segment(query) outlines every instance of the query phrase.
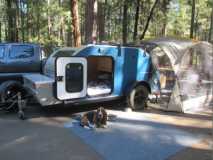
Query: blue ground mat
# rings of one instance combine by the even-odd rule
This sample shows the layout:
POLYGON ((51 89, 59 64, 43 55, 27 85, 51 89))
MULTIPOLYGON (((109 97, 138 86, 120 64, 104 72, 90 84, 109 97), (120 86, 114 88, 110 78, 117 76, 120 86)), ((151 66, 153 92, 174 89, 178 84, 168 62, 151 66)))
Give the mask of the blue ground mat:
POLYGON ((117 115, 116 121, 108 123, 108 129, 86 129, 79 126, 79 122, 76 120, 72 120, 64 125, 67 129, 68 128, 82 139, 85 143, 89 145, 100 154, 107 160, 163 160, 176 153, 185 147, 190 146, 193 144, 197 143, 201 140, 201 136, 192 134, 169 125, 153 122, 141 116, 132 117, 127 115, 117 115))

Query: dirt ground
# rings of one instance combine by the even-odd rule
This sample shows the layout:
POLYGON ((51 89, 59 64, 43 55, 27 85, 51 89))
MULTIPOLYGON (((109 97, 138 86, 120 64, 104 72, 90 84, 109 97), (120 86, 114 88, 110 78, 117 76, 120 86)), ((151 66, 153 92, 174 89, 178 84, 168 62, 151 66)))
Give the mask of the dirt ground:
MULTIPOLYGON (((77 113, 86 111, 97 108, 97 106, 76 106, 71 108, 67 107, 58 107, 42 109, 43 108, 32 106, 26 112, 28 119, 24 121, 18 120, 15 114, 7 114, 0 112, 0 128, 1 132, 0 143, 0 159, 8 160, 13 159, 32 159, 30 160, 39 159, 52 159, 50 160, 59 159, 92 159, 90 160, 103 159, 100 155, 92 149, 84 144, 77 136, 68 134, 62 127, 64 123, 68 122, 73 115, 77 113), (55 137, 65 137, 62 139, 58 139, 55 137)), ((213 138, 212 134, 213 132, 212 125, 213 119, 211 110, 205 113, 193 114, 185 114, 179 113, 158 111, 153 109, 149 109, 140 113, 149 118, 151 121, 174 126, 178 128, 189 132, 202 134, 205 138, 200 143, 192 145, 193 146, 184 149, 168 158, 168 160, 209 160, 213 159, 213 138)), ((123 110, 123 107, 112 107, 108 104, 107 108, 111 111, 116 110, 123 110)))

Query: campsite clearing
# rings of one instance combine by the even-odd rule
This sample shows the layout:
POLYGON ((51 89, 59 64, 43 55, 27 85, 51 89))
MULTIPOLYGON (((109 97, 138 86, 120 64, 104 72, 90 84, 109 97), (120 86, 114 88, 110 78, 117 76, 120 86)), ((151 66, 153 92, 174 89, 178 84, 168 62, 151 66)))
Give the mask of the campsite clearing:
MULTIPOLYGON (((61 107, 42 109, 33 106, 28 109, 28 119, 25 121, 18 120, 14 114, 1 114, 0 123, 1 136, 0 139, 0 159, 40 159, 88 159, 95 160, 107 158, 97 150, 92 145, 87 143, 84 139, 71 129, 64 126, 72 121, 72 117, 77 114, 84 112, 90 109, 95 109, 95 106, 80 106, 71 108, 61 107)), ((150 147, 150 152, 140 156, 146 156, 146 158, 153 155, 152 149, 158 149, 155 154, 159 156, 158 160, 166 156, 167 159, 172 160, 182 159, 183 160, 206 160, 211 159, 212 147, 212 113, 209 109, 208 113, 192 114, 183 114, 179 113, 163 112, 149 109, 144 112, 124 112, 116 107, 110 107, 107 112, 115 114, 119 113, 125 122, 124 126, 130 124, 129 121, 133 115, 138 115, 135 117, 143 117, 135 130, 140 129, 145 130, 139 134, 138 132, 135 134, 143 136, 152 135, 152 137, 142 138, 141 145, 143 145, 147 142, 151 142, 156 140, 155 135, 161 139, 167 139, 167 141, 158 142, 165 145, 169 144, 170 148, 177 147, 171 150, 170 154, 165 153, 165 149, 161 149, 151 143, 146 147, 150 147), (190 138, 190 136, 195 138, 191 140, 195 143, 180 148, 176 148, 187 141, 187 140, 175 138, 181 135, 190 138), (174 145, 169 143, 169 135, 165 135, 163 134, 165 130, 173 134, 174 145), (130 119, 125 119, 125 115, 130 115, 130 119)), ((108 127, 113 129, 114 124, 111 121, 108 127)), ((123 126, 119 126, 117 122, 117 129, 122 129, 123 126)), ((137 146, 135 146, 135 151, 139 150, 137 146)), ((130 126, 134 128, 135 124, 130 126)), ((141 148, 141 153, 143 153, 143 149, 141 148)))

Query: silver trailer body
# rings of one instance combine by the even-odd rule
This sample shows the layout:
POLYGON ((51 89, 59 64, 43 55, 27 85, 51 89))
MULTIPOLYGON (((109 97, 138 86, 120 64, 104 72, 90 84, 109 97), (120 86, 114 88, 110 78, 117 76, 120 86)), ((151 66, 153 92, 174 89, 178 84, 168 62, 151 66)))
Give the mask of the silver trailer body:
POLYGON ((63 103, 63 101, 61 101, 55 98, 56 97, 55 80, 55 62, 57 57, 69 56, 70 57, 74 55, 76 51, 80 50, 76 48, 65 47, 58 50, 51 54, 47 60, 46 63, 43 68, 43 73, 41 74, 31 73, 33 74, 24 74, 23 77, 24 83, 24 87, 26 87, 39 104, 43 105, 41 106, 46 106, 58 104, 63 103))
POLYGON ((57 104, 62 103, 62 102, 56 99, 54 95, 54 84, 55 80, 51 78, 46 76, 47 75, 37 74, 25 74, 24 76, 23 74, 24 82, 24 87, 26 87, 33 96, 42 106, 53 105, 57 104))

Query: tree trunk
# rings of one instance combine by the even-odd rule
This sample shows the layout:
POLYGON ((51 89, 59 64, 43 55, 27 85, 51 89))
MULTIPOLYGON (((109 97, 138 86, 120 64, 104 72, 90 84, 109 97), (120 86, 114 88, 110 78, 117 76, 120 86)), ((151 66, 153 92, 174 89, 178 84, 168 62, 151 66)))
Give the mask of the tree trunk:
POLYGON ((29 7, 30 9, 29 5, 30 7, 30 2, 28 1, 26 2, 27 6, 27 15, 26 28, 26 41, 29 41, 30 33, 30 22, 29 24, 30 18, 30 11, 29 7))
POLYGON ((199 13, 199 7, 196 11, 196 15, 194 19, 193 32, 193 38, 199 37, 197 38, 200 39, 198 38, 204 34, 201 34, 200 36, 199 29, 199 23, 198 19, 199 13))
POLYGON ((35 4, 36 6, 37 11, 36 9, 37 14, 36 17, 37 19, 36 24, 37 36, 37 40, 40 41, 40 8, 39 4, 40 6, 39 1, 35 4))
POLYGON ((88 43, 92 43, 93 41, 93 37, 95 33, 94 34, 95 30, 94 32, 95 21, 94 23, 95 19, 95 9, 98 9, 96 8, 95 8, 97 4, 96 0, 88 0, 86 1, 85 16, 85 42, 88 43))
POLYGON ((72 20, 73 30, 74 46, 76 47, 80 47, 81 45, 81 37, 79 25, 78 9, 78 0, 72 0, 70 1, 71 3, 71 12, 72 20))
MULTIPOLYGON (((52 29, 51 20, 49 9, 48 10, 47 12, 48 16, 48 38, 50 41, 51 33, 51 27, 52 29)), ((50 5, 50 0, 47 0, 47 4, 49 8, 50 5)))
POLYGON ((20 1, 19 3, 20 0, 16 0, 15 3, 16 8, 15 9, 15 41, 18 42, 19 40, 19 31, 20 25, 19 27, 20 23, 19 24, 20 14, 19 5, 20 1))
MULTIPOLYGON (((7 27, 4 27, 4 34, 5 32, 4 36, 5 34, 5 39, 3 40, 7 41, 9 39, 8 36, 8 28, 7 27)), ((6 26, 6 22, 5 25, 6 26)))
POLYGON ((134 30, 133 37, 133 41, 136 41, 137 40, 138 30, 138 22, 139 18, 140 6, 140 0, 137 0, 136 6, 135 19, 134 30))
POLYGON ((92 38, 92 42, 95 43, 96 43, 97 39, 97 32, 98 28, 97 24, 97 20, 98 6, 97 0, 95 0, 94 5, 94 18, 93 27, 92 38))
POLYGON ((6 40, 13 42, 15 41, 15 35, 16 35, 14 27, 15 25, 14 21, 14 17, 12 7, 12 0, 6 0, 7 10, 8 24, 8 39, 6 40))
POLYGON ((98 28, 98 32, 99 40, 100 42, 104 40, 105 40, 105 8, 103 3, 102 2, 98 2, 98 19, 97 17, 98 23, 97 22, 98 26, 97 24, 98 28))
POLYGON ((2 26, 0 21, 0 42, 2 42, 2 26))
POLYGON ((167 20, 167 13, 168 11, 167 4, 168 6, 171 0, 163 0, 162 8, 163 18, 163 25, 162 26, 161 35, 165 37, 166 35, 167 20))
POLYGON ((23 5, 24 2, 22 0, 20 1, 21 13, 21 32, 22 42, 26 41, 25 40, 25 36, 24 23, 24 18, 23 7, 22 9, 23 5))
POLYGON ((107 8, 106 11, 106 18, 107 16, 106 21, 107 19, 106 23, 107 25, 106 24, 107 28, 106 26, 107 39, 110 39, 112 36, 112 31, 111 33, 112 27, 112 23, 111 16, 112 8, 110 2, 109 5, 105 6, 107 8))
POLYGON ((153 16, 154 10, 156 7, 159 1, 160 0, 155 0, 155 2, 152 7, 149 15, 147 21, 143 32, 140 38, 140 40, 143 40, 145 36, 147 29, 148 31, 149 24, 153 16))
POLYGON ((124 1, 123 10, 123 21, 122 32, 122 36, 123 44, 126 44, 127 42, 128 33, 127 32, 128 22, 127 18, 128 20, 128 0, 126 0, 124 1))
POLYGON ((213 8, 212 6, 211 16, 211 20, 209 32, 209 36, 208 40, 209 42, 213 42, 213 8))
MULTIPOLYGON (((65 26, 64 21, 64 16, 61 16, 60 19, 59 34, 58 32, 59 36, 58 35, 59 39, 62 41, 63 45, 65 41, 65 32, 64 27, 65 29, 64 24, 65 26)), ((63 0, 59 0, 59 6, 62 7, 63 0)))
POLYGON ((194 21, 195 17, 194 19, 195 15, 195 0, 192 0, 192 8, 191 17, 191 21, 190 34, 190 38, 193 38, 194 36, 194 21))

